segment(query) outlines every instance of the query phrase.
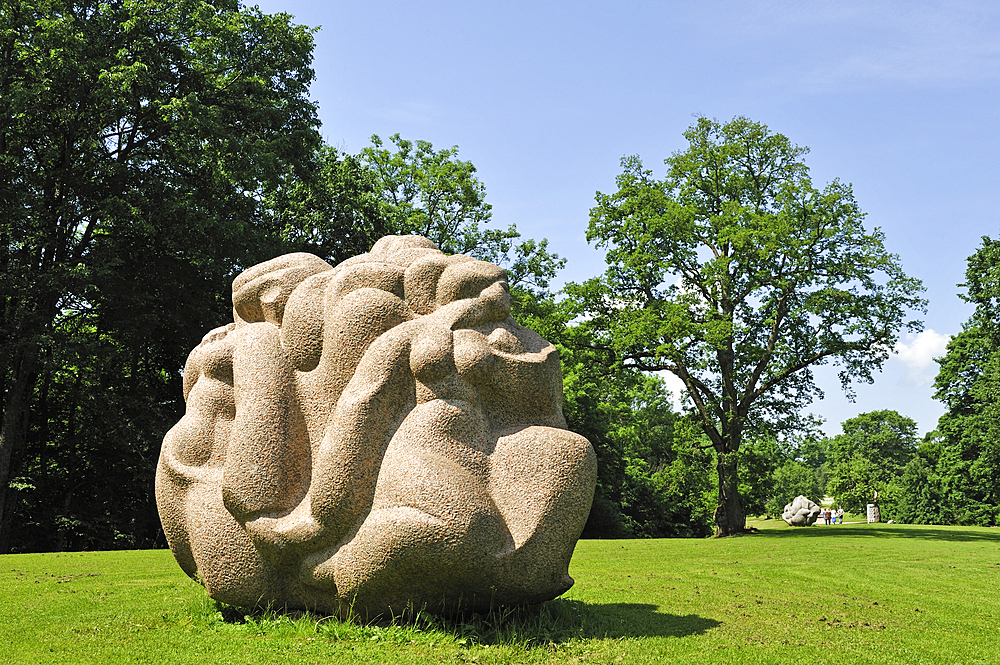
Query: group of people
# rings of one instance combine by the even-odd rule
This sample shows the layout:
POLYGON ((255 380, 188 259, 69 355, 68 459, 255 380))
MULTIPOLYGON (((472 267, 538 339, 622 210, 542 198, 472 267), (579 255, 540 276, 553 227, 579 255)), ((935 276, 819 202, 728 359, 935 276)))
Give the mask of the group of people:
POLYGON ((822 514, 826 525, 835 524, 839 523, 843 524, 844 511, 842 507, 835 510, 829 508, 825 509, 822 514))

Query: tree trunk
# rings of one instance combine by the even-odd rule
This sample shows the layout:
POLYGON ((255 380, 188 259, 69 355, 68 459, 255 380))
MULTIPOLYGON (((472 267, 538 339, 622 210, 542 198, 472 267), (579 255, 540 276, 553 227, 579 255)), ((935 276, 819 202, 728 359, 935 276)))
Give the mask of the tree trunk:
POLYGON ((719 494, 719 502, 714 514, 714 520, 716 524, 716 536, 728 536, 743 533, 745 529, 745 512, 738 491, 738 485, 736 453, 729 453, 719 452, 717 465, 719 494))
POLYGON ((30 404, 36 376, 37 346, 29 343, 20 349, 12 364, 11 379, 4 404, 3 421, 0 427, 0 555, 10 552, 13 504, 10 498, 9 484, 15 470, 13 466, 17 453, 24 448, 27 435, 30 404))

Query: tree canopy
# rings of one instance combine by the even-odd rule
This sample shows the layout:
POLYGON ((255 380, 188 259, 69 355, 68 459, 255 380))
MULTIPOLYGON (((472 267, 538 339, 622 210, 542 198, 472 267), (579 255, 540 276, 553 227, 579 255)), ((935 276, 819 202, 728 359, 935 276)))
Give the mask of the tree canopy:
POLYGON ((901 330, 919 331, 921 323, 907 318, 910 311, 924 309, 920 282, 904 274, 897 257, 886 250, 881 230, 865 231, 862 213, 849 186, 836 180, 820 190, 813 186, 802 158, 806 151, 761 124, 739 117, 727 123, 701 118, 684 133, 690 146, 666 159, 667 176, 658 181, 636 156, 623 158, 615 194, 597 194, 587 238, 606 250, 607 269, 603 276, 568 288, 599 345, 613 352, 614 363, 648 372, 669 370, 683 382, 687 401, 716 453, 719 495, 715 517, 718 533, 728 535, 745 529, 745 513, 738 493, 737 454, 746 433, 780 432, 800 426, 799 410, 821 393, 813 381, 812 366, 835 362, 845 391, 854 380, 869 381, 888 356, 901 330))
POLYGON ((289 15, 267 15, 232 0, 116 0, 46 0, 39 2, 5 2, 0 9, 0 181, 0 372, 5 410, 0 435, 0 553, 9 549, 12 518, 8 489, 12 484, 23 502, 46 496, 50 510, 32 512, 39 538, 64 538, 76 527, 82 542, 114 543, 115 533, 141 533, 138 543, 148 546, 158 530, 155 516, 132 528, 126 509, 121 523, 109 524, 106 510, 74 520, 63 517, 81 494, 100 495, 105 506, 134 505, 114 478, 138 473, 152 488, 156 430, 177 417, 181 361, 205 330, 217 324, 229 306, 225 298, 232 275, 267 256, 275 247, 273 235, 257 221, 268 192, 301 172, 320 143, 315 106, 310 100, 312 30, 291 24, 289 15))
POLYGON ((523 239, 513 223, 505 229, 485 228, 492 216, 492 206, 486 202, 486 188, 476 174, 476 168, 471 162, 458 159, 458 146, 437 150, 427 141, 410 141, 395 133, 390 140, 397 150, 391 151, 377 134, 371 137, 371 145, 360 152, 359 160, 370 169, 380 212, 387 228, 397 234, 416 234, 431 238, 445 253, 466 254, 504 267, 508 274, 508 282, 513 290, 545 291, 558 270, 564 266, 565 260, 549 252, 547 240, 523 239))
POLYGON ((944 403, 946 411, 939 420, 937 430, 926 438, 904 470, 901 481, 904 500, 900 513, 901 519, 914 523, 963 524, 993 526, 1000 524, 1000 322, 1000 241, 983 236, 981 246, 968 260, 963 299, 975 305, 975 312, 948 344, 946 354, 939 361, 939 371, 935 380, 936 398, 944 403))
POLYGON ((864 514, 867 504, 876 502, 876 492, 886 518, 897 519, 896 508, 900 500, 897 479, 916 452, 918 443, 915 421, 892 410, 881 410, 861 414, 842 423, 842 433, 829 440, 830 474, 828 491, 844 509, 857 514, 864 514))

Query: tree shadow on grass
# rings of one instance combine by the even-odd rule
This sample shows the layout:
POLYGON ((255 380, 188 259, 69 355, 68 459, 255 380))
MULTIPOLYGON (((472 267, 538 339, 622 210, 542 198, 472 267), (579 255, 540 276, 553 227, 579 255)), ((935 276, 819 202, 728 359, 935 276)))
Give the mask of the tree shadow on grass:
POLYGON ((820 526, 780 529, 762 529, 754 533, 754 537, 777 538, 791 537, 796 538, 825 538, 842 536, 884 538, 913 538, 960 542, 991 542, 1000 543, 1000 528, 987 529, 982 527, 943 526, 872 524, 854 525, 847 524, 843 525, 820 526))

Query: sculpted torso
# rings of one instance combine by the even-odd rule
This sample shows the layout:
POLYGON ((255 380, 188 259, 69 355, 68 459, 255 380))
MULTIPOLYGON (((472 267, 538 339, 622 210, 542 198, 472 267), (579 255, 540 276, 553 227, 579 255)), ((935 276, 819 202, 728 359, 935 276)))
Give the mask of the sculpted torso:
POLYGON ((594 453, 587 440, 566 430, 561 411, 561 373, 555 348, 510 318, 510 297, 502 269, 464 256, 446 256, 423 237, 401 236, 383 238, 369 253, 333 267, 310 255, 287 255, 250 269, 234 282, 234 324, 212 331, 192 353, 185 369, 186 416, 166 436, 156 479, 158 504, 171 549, 186 572, 199 575, 213 597, 238 605, 279 604, 344 614, 348 606, 371 615, 425 605, 442 609, 536 602, 557 596, 573 583, 565 571, 588 514, 596 477, 594 453))

